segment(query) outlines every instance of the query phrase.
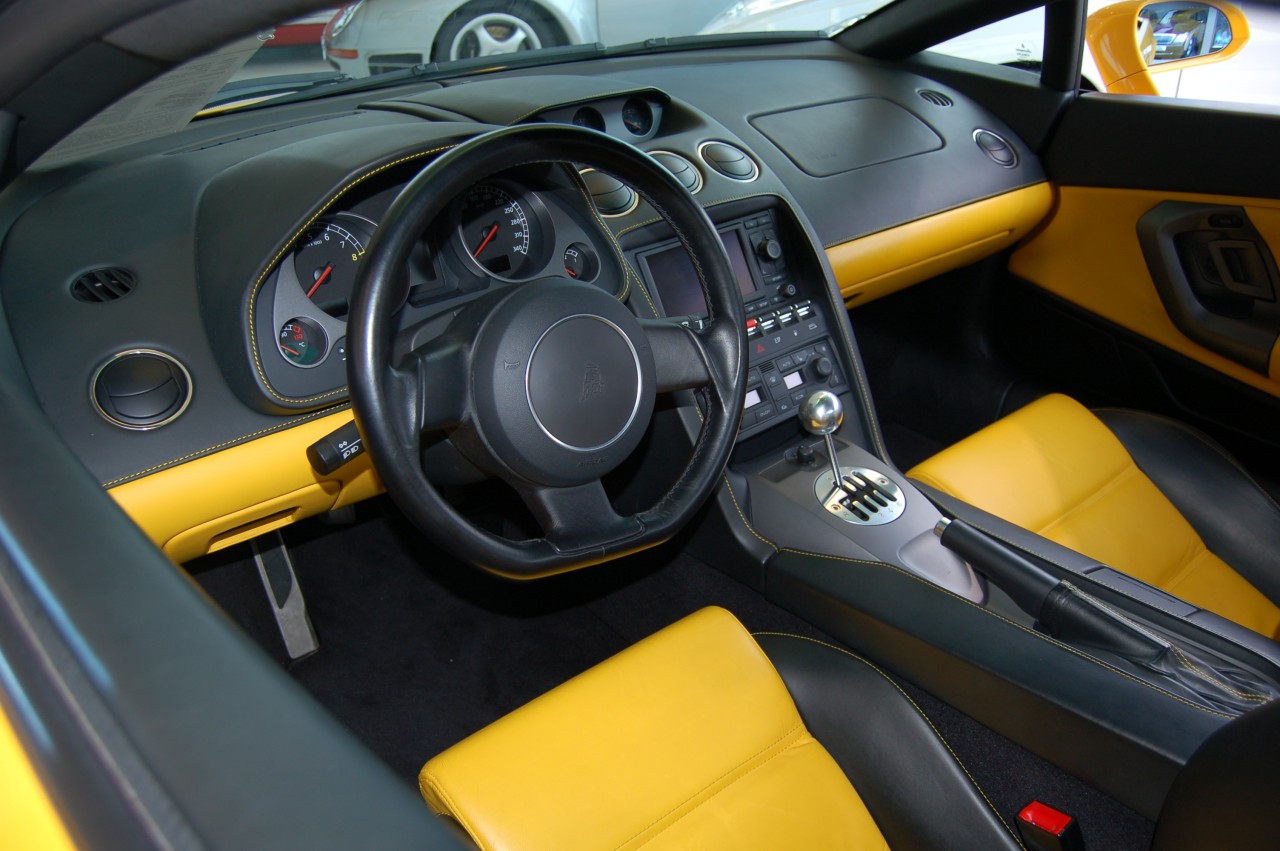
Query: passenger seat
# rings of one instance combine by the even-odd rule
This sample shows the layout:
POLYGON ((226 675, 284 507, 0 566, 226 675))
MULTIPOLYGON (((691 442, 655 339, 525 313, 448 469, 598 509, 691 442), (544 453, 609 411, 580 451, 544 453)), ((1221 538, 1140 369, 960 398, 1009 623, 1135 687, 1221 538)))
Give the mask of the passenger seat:
POLYGON ((1039 399, 917 465, 907 475, 920 482, 1273 639, 1280 638, 1280 507, 1223 448, 1198 431, 1168 418, 1130 410, 1090 411, 1065 395, 1054 394, 1039 399))

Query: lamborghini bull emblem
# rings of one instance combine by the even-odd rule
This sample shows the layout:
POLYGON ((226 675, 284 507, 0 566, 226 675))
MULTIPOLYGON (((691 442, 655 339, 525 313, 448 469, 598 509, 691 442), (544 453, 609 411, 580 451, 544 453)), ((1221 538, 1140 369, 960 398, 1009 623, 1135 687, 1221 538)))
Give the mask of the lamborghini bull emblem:
POLYGON ((605 387, 603 376, 597 364, 588 362, 585 366, 585 372, 579 402, 585 403, 590 397, 603 391, 605 387))

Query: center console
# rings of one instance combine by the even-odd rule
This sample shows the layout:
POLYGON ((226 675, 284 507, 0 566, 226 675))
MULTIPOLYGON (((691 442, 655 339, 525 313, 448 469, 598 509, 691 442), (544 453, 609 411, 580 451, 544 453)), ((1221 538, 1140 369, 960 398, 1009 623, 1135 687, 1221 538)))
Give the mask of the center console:
MULTIPOLYGON (((745 306, 748 373, 743 415, 733 469, 748 478, 749 523, 765 538, 787 547, 901 565, 932 582, 976 602, 983 599, 982 585, 966 564, 940 545, 930 531, 942 516, 896 469, 869 451, 870 414, 850 380, 858 358, 837 324, 846 320, 809 242, 782 208, 758 208, 721 219, 716 223, 745 306), (808 399, 821 392, 831 393, 851 414, 828 443, 801 430, 798 414, 808 399), (854 492, 836 487, 828 446, 835 448, 840 467, 855 476, 854 492)), ((707 306, 695 272, 682 246, 674 239, 637 248, 629 256, 667 319, 699 330, 706 320, 707 306)))
MULTIPOLYGON (((1217 729, 1254 703, 1280 695, 1280 652, 1272 641, 1244 642, 1226 630, 1205 630, 1167 610, 1101 587, 1066 559, 1035 560, 1031 573, 1071 605, 1100 609, 1084 620, 1071 615, 1065 629, 1054 632, 991 580, 998 572, 969 553, 964 560, 941 542, 964 524, 938 522, 962 512, 932 494, 928 497, 891 464, 881 442, 845 308, 814 241, 784 207, 745 209, 738 203, 717 219, 746 309, 749 377, 740 435, 704 539, 704 557, 852 648, 1153 819, 1173 779, 1194 750, 1217 729), (805 429, 798 413, 818 393, 831 393, 846 413, 838 427, 805 429), (738 545, 726 554, 725 535, 738 545)), ((668 319, 699 329, 707 312, 694 270, 674 240, 634 246, 630 258, 668 319)), ((681 408, 685 430, 701 426, 690 407, 681 408)), ((1004 548, 1007 542, 984 532, 978 542, 1004 548)))

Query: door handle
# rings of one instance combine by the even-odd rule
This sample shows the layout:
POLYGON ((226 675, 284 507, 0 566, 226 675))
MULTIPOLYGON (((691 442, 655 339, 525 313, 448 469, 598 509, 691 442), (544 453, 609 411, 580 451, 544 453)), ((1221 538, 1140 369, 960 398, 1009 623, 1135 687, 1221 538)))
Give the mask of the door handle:
POLYGON ((1162 202, 1142 216, 1137 225, 1138 237, 1149 270, 1170 320, 1190 339, 1261 374, 1268 375, 1270 356, 1280 334, 1280 306, 1276 302, 1277 284, 1280 278, 1273 255, 1243 208, 1178 202, 1162 202))

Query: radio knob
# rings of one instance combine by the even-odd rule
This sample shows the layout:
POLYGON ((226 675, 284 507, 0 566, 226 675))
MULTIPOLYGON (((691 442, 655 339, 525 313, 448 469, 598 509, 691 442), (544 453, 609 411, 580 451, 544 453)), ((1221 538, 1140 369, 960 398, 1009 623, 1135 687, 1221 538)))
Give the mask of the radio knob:
POLYGON ((780 244, 777 240, 766 237, 757 245, 757 253, 761 260, 771 262, 776 261, 782 257, 782 249, 780 244))
POLYGON ((828 357, 822 356, 816 359, 812 364, 812 370, 817 379, 824 380, 830 377, 834 371, 834 367, 831 361, 828 357))

